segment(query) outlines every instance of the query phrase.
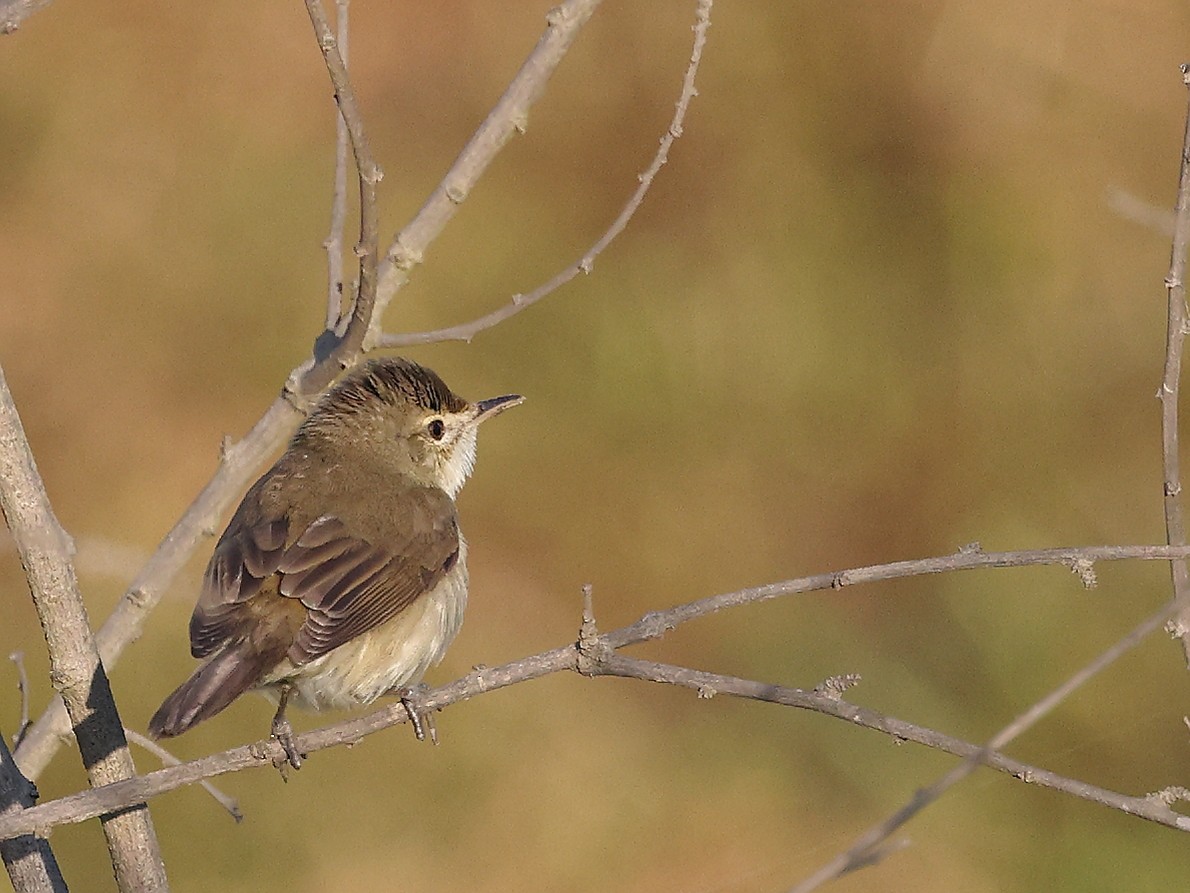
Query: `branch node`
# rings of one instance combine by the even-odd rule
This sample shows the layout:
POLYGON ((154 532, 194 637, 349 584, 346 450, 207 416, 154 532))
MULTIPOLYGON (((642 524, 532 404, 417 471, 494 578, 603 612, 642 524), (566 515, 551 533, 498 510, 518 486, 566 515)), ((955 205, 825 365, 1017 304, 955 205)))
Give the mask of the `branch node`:
POLYGON ((831 588, 834 590, 839 590, 850 584, 851 580, 847 571, 841 571, 832 575, 831 584, 831 588))
POLYGON ((485 664, 477 664, 473 666, 471 674, 469 674, 469 678, 473 679, 480 693, 488 691, 488 680, 485 679, 485 673, 488 668, 485 664))
POLYGON ((458 183, 451 183, 446 185, 444 192, 449 201, 456 205, 461 205, 466 199, 468 192, 466 187, 458 183))
POLYGON ((1169 807, 1178 802, 1190 802, 1190 789, 1183 786, 1170 786, 1145 795, 1145 799, 1151 802, 1157 802, 1169 807))
POLYGON ((595 620, 593 601, 593 587, 590 583, 583 585, 583 612, 579 635, 576 645, 576 668, 579 673, 586 676, 599 675, 601 667, 613 651, 600 636, 595 620))
POLYGON ((967 555, 983 553, 982 547, 980 541, 974 541, 964 545, 959 548, 959 554, 967 555))
POLYGON ((848 690, 859 684, 862 680, 862 675, 855 673, 831 676, 821 682, 813 689, 814 693, 828 698, 832 700, 840 700, 842 695, 848 690))
POLYGON ((640 636, 639 641, 644 641, 662 638, 667 632, 675 628, 675 624, 667 620, 664 612, 653 611, 643 615, 636 625, 640 630, 640 636))
MULTIPOLYGON (((140 587, 129 588, 126 594, 126 597, 130 605, 139 609, 145 609, 152 605, 154 598, 152 594, 144 588, 140 587)), ((213 529, 210 535, 214 535, 213 529)))
POLYGON ((1093 561, 1084 557, 1072 559, 1069 564, 1071 572, 1078 576, 1084 587, 1089 590, 1096 588, 1098 584, 1097 575, 1095 570, 1093 561))
POLYGON ((704 699, 709 700, 715 697, 718 693, 716 689, 709 685, 700 685, 697 689, 697 697, 700 699, 704 699))

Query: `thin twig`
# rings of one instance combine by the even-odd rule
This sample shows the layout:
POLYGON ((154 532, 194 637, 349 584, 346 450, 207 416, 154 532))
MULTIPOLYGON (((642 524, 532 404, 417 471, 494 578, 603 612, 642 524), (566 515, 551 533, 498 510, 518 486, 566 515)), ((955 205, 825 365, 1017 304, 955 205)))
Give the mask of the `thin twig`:
MULTIPOLYGON (((164 766, 171 767, 182 765, 183 761, 176 757, 157 742, 132 729, 125 728, 125 733, 129 741, 156 756, 164 766)), ((236 799, 225 793, 207 780, 203 780, 198 783, 216 802, 226 810, 237 823, 241 822, 244 817, 236 799)))
POLYGON ((29 699, 30 694, 29 681, 23 658, 23 652, 17 651, 10 654, 9 658, 15 666, 17 674, 17 685, 20 698, 20 718, 18 730, 13 737, 13 747, 18 746, 30 724, 29 699))
POLYGON ((1183 831, 1190 831, 1190 817, 1172 810, 1168 803, 1153 795, 1131 796, 1104 789, 1027 764, 985 747, 845 701, 839 695, 833 680, 813 691, 791 688, 613 654, 600 663, 595 675, 609 675, 639 679, 690 688, 706 699, 724 695, 796 707, 842 719, 853 724, 885 733, 898 742, 908 741, 965 758, 980 758, 983 764, 1027 783, 1055 790, 1183 831))
MULTIPOLYGON (((1181 364, 1188 317, 1185 288, 1186 249, 1190 243, 1190 93, 1188 93, 1188 106, 1175 211, 1170 267, 1165 283, 1167 288, 1167 340, 1163 376, 1158 395, 1162 405, 1162 437, 1164 509, 1167 542, 1173 546, 1186 543, 1184 520, 1180 499, 1181 489, 1179 462, 1178 402, 1181 364)), ((1171 573, 1175 599, 1181 599, 1190 588, 1190 569, 1185 561, 1171 562, 1171 573)), ((1190 608, 1173 620, 1173 630, 1181 638, 1186 659, 1190 665, 1190 608)), ((1183 82, 1190 88, 1190 65, 1182 65, 1183 82)))
POLYGON ((396 235, 380 265, 375 312, 365 348, 379 344, 382 337, 381 320, 386 307, 409 279, 410 271, 421 262, 428 247, 451 219, 491 162, 514 134, 526 132, 529 110, 543 92, 550 77, 602 0, 565 0, 548 13, 546 30, 495 106, 471 138, 413 220, 396 235))
POLYGON ((984 552, 974 543, 950 555, 868 566, 784 581, 713 596, 649 614, 633 625, 607 635, 608 644, 615 648, 659 637, 678 625, 732 606, 769 600, 777 597, 825 589, 839 589, 856 584, 980 568, 1056 565, 1085 569, 1088 562, 1127 560, 1170 560, 1190 556, 1190 546, 1108 546, 1059 548, 1002 552, 984 552))
MULTIPOLYGON (((342 317, 343 299, 345 292, 343 253, 343 236, 345 229, 347 209, 347 169, 350 144, 346 121, 341 112, 336 115, 336 149, 330 230, 324 244, 327 254, 328 286, 325 325, 328 331, 337 332, 342 317)), ((336 0, 336 23, 339 52, 345 67, 349 65, 349 0, 336 0)))
POLYGON ((50 4, 51 0, 3 0, 0 4, 0 35, 6 35, 15 32, 27 17, 50 4))
MULTIPOLYGON (((854 845, 792 889, 789 893, 808 893, 854 869, 873 864, 893 833, 921 811, 936 801, 948 790, 969 776, 981 765, 991 765, 995 753, 1033 726, 1076 690, 1167 622, 1170 617, 1185 607, 1185 602, 1177 599, 1142 621, 1127 634, 1006 725, 984 745, 928 788, 918 790, 909 802, 887 819, 865 832, 854 845)), ((1171 810, 1168 803, 1150 795, 1142 800, 1167 814, 1162 824, 1190 832, 1190 816, 1171 810)), ((1122 805, 1110 804, 1132 814, 1140 814, 1122 805)), ((1135 803, 1142 798, 1127 798, 1135 803)))
MULTIPOLYGON (((0 841, 0 857, 10 878, 15 893, 65 893, 67 887, 47 839, 40 834, 28 833, 14 838, 0 841)), ((0 818, 18 813, 35 805, 37 795, 35 787, 21 774, 13 759, 3 735, 0 733, 0 818)))
MULTIPOLYGON (((986 553, 969 548, 949 556, 860 568, 798 579, 716 596, 645 615, 635 624, 598 636, 598 647, 583 649, 587 657, 659 637, 680 624, 732 606, 762 601, 783 595, 838 588, 842 585, 982 567, 1045 565, 1071 565, 1077 562, 1135 559, 1168 560, 1190 556, 1190 547, 1150 546, 1105 546, 996 553, 986 553)), ((66 822, 76 822, 214 776, 260 766, 269 766, 284 756, 280 744, 272 738, 148 774, 95 791, 86 791, 39 806, 18 818, 0 819, 0 838, 66 822)), ((427 710, 438 710, 484 693, 566 670, 581 672, 583 655, 574 643, 493 668, 481 668, 458 680, 427 692, 418 702, 427 710)), ((358 718, 340 722, 296 736, 295 747, 304 754, 337 746, 354 744, 369 735, 409 720, 407 710, 399 702, 358 718)), ((1181 815, 1181 824, 1153 809, 1141 809, 1137 804, 1117 806, 1127 812, 1190 831, 1190 821, 1181 815)), ((1102 794, 1086 785, 1086 798, 1112 806, 1130 802, 1121 795, 1102 794)), ((891 719, 872 712, 871 727, 891 731, 880 723, 894 723, 891 719)), ((834 698, 844 685, 824 686, 820 695, 834 698)), ((1031 767, 1023 767, 1021 780, 1034 781, 1031 767)), ((964 755, 980 748, 972 743, 964 755)))
MULTIPOLYGON (((2 369, 0 369, 0 507, 19 551, 28 584, 48 648, 53 683, 65 703, 90 784, 95 788, 135 776, 136 772, 106 673, 92 635, 71 558, 72 543, 53 513, 2 369)), ((104 815, 101 821, 117 883, 122 891, 168 889, 157 839, 146 803, 140 802, 117 814, 104 815)))
POLYGON ((693 47, 671 123, 660 140, 658 149, 647 169, 638 176, 638 185, 612 224, 580 259, 528 293, 514 295, 508 303, 492 312, 466 323, 430 331, 416 333, 383 335, 379 340, 379 347, 392 348, 454 340, 469 342, 479 333, 491 328, 530 307, 572 280, 580 273, 590 274, 597 258, 624 229, 643 201, 657 174, 667 161, 670 148, 683 131, 683 124, 690 102, 697 93, 695 82, 705 43, 713 0, 698 0, 693 47))
MULTIPOLYGON (((377 199, 377 186, 383 175, 372 155, 363 120, 338 43, 319 0, 304 0, 335 92, 335 97, 348 132, 357 170, 359 185, 360 232, 355 251, 359 258, 359 282, 349 322, 342 336, 328 353, 341 368, 347 368, 358 356, 371 322, 376 295, 379 243, 379 221, 377 199)), ((324 370, 315 368, 305 383, 306 388, 320 389, 328 382, 321 381, 324 370)))

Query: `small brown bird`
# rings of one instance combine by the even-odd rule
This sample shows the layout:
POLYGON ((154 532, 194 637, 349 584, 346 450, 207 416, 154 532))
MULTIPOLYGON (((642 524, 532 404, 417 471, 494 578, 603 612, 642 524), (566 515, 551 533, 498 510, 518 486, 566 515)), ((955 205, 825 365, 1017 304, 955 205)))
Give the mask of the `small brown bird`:
MULTIPOLYGON (((385 693, 405 694, 442 655, 460 628, 467 597, 466 544, 459 530, 454 500, 473 468, 478 424, 523 401, 517 394, 471 403, 457 397, 433 371, 403 358, 372 360, 337 384, 317 405, 277 462, 248 491, 213 551, 189 628, 192 655, 205 661, 159 708, 148 724, 152 737, 173 737, 221 711, 246 690, 261 689, 279 698, 273 729, 295 768, 301 764, 284 713, 288 702, 313 710, 366 705, 385 693)), ((418 716, 409 710, 420 738, 418 716)))

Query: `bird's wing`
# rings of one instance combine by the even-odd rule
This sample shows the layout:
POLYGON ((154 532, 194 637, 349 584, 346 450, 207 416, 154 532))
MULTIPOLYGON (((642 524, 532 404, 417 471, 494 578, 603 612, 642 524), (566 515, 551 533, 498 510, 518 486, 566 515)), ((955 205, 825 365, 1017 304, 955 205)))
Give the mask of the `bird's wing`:
MULTIPOLYGON (((202 589, 190 622, 191 651, 195 658, 205 658, 236 632, 240 620, 238 608, 260 590, 263 581, 275 573, 284 554, 289 525, 286 516, 260 516, 249 522, 238 511, 217 544, 204 576, 202 589)), ((252 496, 251 492, 245 499, 246 504, 252 496)))
POLYGON ((268 608, 265 604, 246 615, 245 604, 259 593, 266 578, 278 574, 277 592, 300 602, 308 611, 287 654, 296 666, 307 662, 389 620, 435 586, 458 560, 460 539, 453 503, 445 492, 435 488, 418 488, 403 494, 394 509, 399 513, 388 520, 384 543, 370 543, 354 533, 340 517, 327 513, 292 535, 287 517, 270 517, 258 510, 251 519, 237 512, 214 550, 190 624, 191 651, 196 658, 207 657, 233 636, 249 634, 244 626, 258 623, 268 608))
POLYGON ((279 591, 284 596, 300 600, 309 611, 287 656, 297 666, 318 657, 393 618, 422 595, 432 590, 458 561, 460 539, 453 502, 445 492, 435 488, 422 488, 403 494, 386 542, 380 546, 353 536, 346 524, 335 516, 325 515, 312 522, 285 552, 277 568, 281 576, 279 591))

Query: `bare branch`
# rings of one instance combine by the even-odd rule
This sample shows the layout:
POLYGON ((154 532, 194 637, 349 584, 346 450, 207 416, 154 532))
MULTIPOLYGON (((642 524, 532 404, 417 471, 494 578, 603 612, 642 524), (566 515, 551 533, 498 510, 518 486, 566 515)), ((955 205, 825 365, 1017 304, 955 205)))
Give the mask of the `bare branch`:
MULTIPOLYGON (((766 600, 782 595, 837 588, 843 585, 973 568, 1039 565, 1069 565, 1075 561, 1142 559, 1171 560, 1190 556, 1190 547, 1150 546, 1108 546, 988 553, 969 548, 950 556, 860 568, 772 584, 704 599, 649 614, 632 625, 596 636, 593 611, 584 611, 585 643, 564 646, 493 668, 484 667, 418 698, 421 708, 435 711, 484 693, 565 670, 583 673, 594 663, 596 675, 602 662, 614 668, 621 665, 607 662, 613 650, 655 638, 689 620, 733 606, 766 600)), ((269 739, 91 791, 86 791, 35 807, 20 816, 0 820, 0 838, 66 822, 77 822, 213 776, 268 765, 284 757, 280 743, 269 739)), ((984 753, 980 747, 916 727, 840 701, 839 694, 851 680, 837 680, 811 693, 763 685, 764 701, 781 696, 804 699, 796 704, 967 757, 984 753)), ((986 762, 1029 783, 1039 783, 1182 830, 1190 830, 1190 818, 1165 812, 1148 799, 1107 792, 991 753, 986 762)), ((302 754, 357 742, 368 735, 407 721, 408 713, 400 701, 372 713, 296 736, 295 745, 302 754)), ((745 687, 763 684, 741 681, 741 695, 745 687)), ((1160 617, 1167 617, 1172 608, 1167 605, 1160 617)))
MULTIPOLYGON (((330 231, 324 245, 327 253, 328 275, 328 286, 325 327, 328 331, 337 332, 342 318, 343 299, 346 287, 343 269, 343 234, 345 230, 347 207, 347 167, 350 144, 346 123, 341 112, 336 117, 336 157, 334 174, 330 231)), ((336 0, 338 47, 344 66, 348 66, 349 48, 349 0, 336 0)))
MULTIPOLYGON (((47 644, 51 665, 51 677, 66 706, 91 786, 97 787, 135 776, 134 766, 104 668, 90 628, 70 556, 72 544, 53 513, 3 372, 0 368, 0 506, 18 549, 47 644)), ((103 816, 102 825, 120 890, 165 890, 168 884, 147 805, 141 802, 120 813, 103 816)))
MULTIPOLYGON (((851 848, 794 888, 790 893, 806 893, 857 868, 872 863, 874 853, 883 849, 893 833, 926 807, 937 801, 945 792, 969 776, 981 765, 991 765, 993 754, 1032 727, 1072 693, 1159 628, 1172 616, 1185 607, 1185 602, 1179 599, 1164 606, 1030 707, 1002 729, 982 747, 928 788, 918 790, 909 802, 887 819, 864 833, 851 848)), ((1165 815, 1164 820, 1153 818, 1168 826, 1190 832, 1190 816, 1169 809, 1169 799, 1155 796, 1128 798, 1109 804, 1130 814, 1141 815, 1136 809, 1139 805, 1147 804, 1165 815)))
POLYGON ((51 0, 0 0, 0 35, 6 35, 15 32, 27 17, 50 4, 51 0))
POLYGON ((912 742, 968 759, 979 759, 985 765, 1025 782, 1052 789, 1180 830, 1190 831, 1190 817, 1172 810, 1168 799, 1152 795, 1130 796, 1100 788, 1018 761, 999 752, 841 700, 831 684, 812 691, 791 688, 631 658, 615 654, 600 663, 596 675, 613 675, 680 686, 694 690, 702 699, 725 695, 807 709, 887 734, 896 740, 912 742))
POLYGON ((10 654, 9 658, 15 666, 17 673, 17 684, 21 702, 19 727, 13 738, 14 746, 19 744, 30 724, 29 699, 29 681, 23 658, 23 652, 18 651, 10 654))
MULTIPOLYGON (((64 893, 67 887, 48 841, 44 836, 30 833, 6 840, 0 840, 0 859, 4 864, 16 893, 64 893)), ((36 802, 36 789, 20 772, 13 759, 3 735, 0 733, 0 819, 34 806, 36 802)))
POLYGON ((638 186, 612 224, 581 258, 527 294, 517 294, 505 305, 486 315, 460 325, 418 333, 382 335, 378 346, 391 348, 453 340, 470 342, 476 334, 491 328, 528 308, 570 281, 580 273, 590 273, 597 258, 624 229, 643 201, 657 174, 666 162, 671 145, 683 133, 683 123, 691 100, 697 93, 695 82, 705 43, 713 0, 699 0, 694 28, 694 43, 672 121, 659 142, 659 147, 650 165, 638 178, 638 186))
POLYGON ((524 133, 527 127, 529 110, 543 92, 550 77, 602 0, 565 0, 547 14, 547 28, 503 95, 453 163, 443 179, 410 223, 396 235, 380 266, 375 310, 371 329, 365 342, 365 350, 381 342, 380 322, 387 305, 408 280, 412 268, 421 263, 427 248, 451 219, 489 165, 514 133, 524 133))
MULTIPOLYGON (((1179 461, 1178 403, 1181 364, 1188 317, 1185 288, 1186 255, 1190 239, 1190 104, 1188 106, 1176 202, 1170 267, 1166 280, 1168 313, 1165 365, 1159 395, 1162 405, 1162 438, 1164 506, 1167 542, 1173 546, 1186 543, 1184 520, 1180 499, 1181 487, 1179 461)), ((1171 562, 1171 573, 1175 599, 1182 600, 1190 587, 1190 569, 1184 561, 1171 562)), ((1174 630, 1181 639, 1186 660, 1190 665, 1190 609, 1174 619, 1174 630)), ((1182 65, 1183 82, 1190 88, 1190 66, 1182 65)))
MULTIPOLYGON (((125 734, 130 742, 148 751, 158 758, 165 767, 180 766, 183 762, 158 743, 134 730, 125 728, 125 734)), ((204 779, 198 783, 216 802, 226 810, 237 823, 241 822, 244 817, 239 808, 238 801, 204 779)))
POLYGON ((1190 546, 1113 546, 1079 547, 997 552, 984 552, 974 543, 948 556, 894 562, 799 578, 713 596, 647 615, 635 624, 607 635, 607 642, 613 648, 660 637, 678 625, 732 606, 764 601, 781 596, 879 581, 978 568, 1054 565, 1074 566, 1076 562, 1112 561, 1133 559, 1150 560, 1170 560, 1190 556, 1190 546))
POLYGON ((358 174, 360 198, 360 232, 355 251, 359 258, 359 285, 348 326, 342 336, 329 352, 336 365, 322 363, 310 370, 303 383, 306 390, 321 390, 344 368, 354 362, 359 353, 371 322, 376 293, 379 246, 379 226, 376 187, 383 175, 372 156, 363 121, 338 44, 319 0, 304 0, 335 91, 335 97, 348 132, 358 174))

